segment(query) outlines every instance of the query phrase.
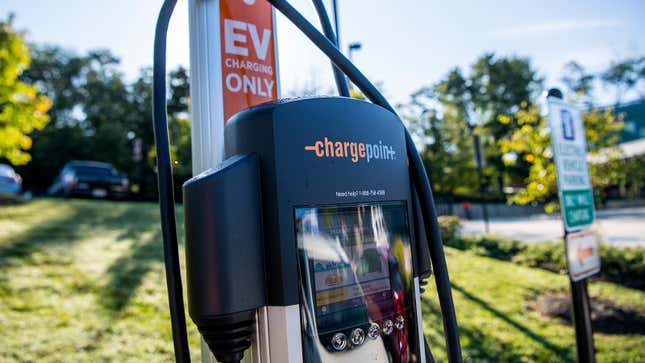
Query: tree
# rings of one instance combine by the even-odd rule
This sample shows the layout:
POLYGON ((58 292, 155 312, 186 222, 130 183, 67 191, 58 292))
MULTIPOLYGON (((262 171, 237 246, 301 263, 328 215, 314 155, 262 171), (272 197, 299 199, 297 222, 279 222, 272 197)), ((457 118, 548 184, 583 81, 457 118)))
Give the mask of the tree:
POLYGON ((469 79, 469 92, 473 110, 481 124, 483 134, 491 136, 491 142, 485 143, 485 153, 487 161, 494 171, 494 176, 497 180, 497 189, 500 194, 504 194, 504 184, 519 184, 527 175, 529 166, 521 160, 517 163, 510 165, 503 162, 504 154, 500 152, 499 143, 509 138, 512 133, 520 127, 518 121, 514 116, 523 103, 530 105, 536 94, 541 90, 542 80, 532 66, 529 58, 513 57, 497 57, 493 54, 486 54, 478 59, 473 66, 469 79))
POLYGON ((641 192, 645 185, 645 168, 642 167, 645 165, 645 156, 642 155, 626 158, 618 149, 614 148, 605 151, 601 161, 590 164, 593 183, 596 188, 595 193, 600 200, 605 199, 606 190, 617 189, 617 196, 621 198, 633 199, 637 199, 641 197, 641 192))
POLYGON ((581 64, 575 61, 569 61, 564 67, 563 72, 564 74, 561 79, 568 89, 572 93, 579 97, 585 97, 591 94, 593 90, 593 81, 595 80, 595 76, 587 72, 581 64))
MULTIPOLYGON (((486 54, 476 60, 467 74, 457 68, 453 69, 439 82, 416 93, 410 106, 419 109, 419 95, 424 94, 426 99, 425 103, 433 103, 433 107, 427 106, 421 108, 421 113, 432 108, 440 121, 434 125, 426 122, 417 133, 431 133, 433 142, 428 146, 428 152, 424 154, 428 162, 433 159, 434 168, 448 163, 446 167, 453 169, 457 176, 465 176, 454 180, 463 186, 462 190, 471 190, 475 174, 473 158, 473 135, 478 135, 482 141, 486 163, 484 170, 484 181, 488 194, 504 195, 504 184, 520 184, 528 174, 529 165, 523 161, 513 164, 505 164, 498 143, 502 140, 507 139, 519 126, 514 117, 522 102, 529 103, 540 88, 542 82, 528 59, 516 57, 497 57, 493 54, 486 54), (452 154, 449 159, 440 160, 446 153, 452 154), (447 148, 442 155, 438 149, 447 148), (443 143, 445 137, 450 138, 443 143)), ((449 174, 443 174, 435 176, 444 183, 449 174)), ((416 117, 420 118, 422 114, 418 111, 416 117)), ((454 191, 457 186, 448 188, 454 191)))
POLYGON ((169 130, 171 145, 171 157, 173 164, 173 171, 177 186, 180 185, 186 180, 192 176, 191 147, 191 125, 188 112, 190 104, 189 83, 189 75, 187 70, 180 66, 175 70, 171 71, 169 76, 170 92, 170 97, 168 101, 169 123, 169 130))
POLYGON ((32 46, 31 53, 32 65, 20 78, 35 85, 53 101, 50 113, 51 121, 46 128, 31 133, 34 142, 32 162, 19 170, 24 180, 24 187, 43 192, 52 182, 56 174, 67 161, 74 160, 98 160, 112 163, 123 171, 129 171, 126 164, 130 159, 127 141, 127 129, 123 124, 124 118, 128 116, 131 108, 127 96, 127 89, 117 69, 118 59, 107 51, 93 51, 85 55, 78 55, 58 47, 44 46, 46 47, 32 46))
MULTIPOLYGON (((612 62, 608 69, 601 74, 601 79, 608 85, 614 88, 616 95, 616 104, 619 104, 627 93, 635 89, 640 82, 645 81, 645 57, 638 58, 633 58, 612 62)), ((643 98, 643 92, 639 95, 643 98)))
POLYGON ((169 80, 170 96, 168 102, 168 113, 172 116, 176 116, 179 114, 185 114, 188 112, 190 100, 189 85, 189 77, 188 70, 180 65, 177 69, 171 71, 169 75, 169 80))
POLYGON ((32 159, 28 151, 32 146, 32 140, 29 135, 34 130, 39 130, 45 127, 49 121, 48 111, 51 106, 51 101, 45 96, 39 93, 36 86, 24 82, 19 79, 20 75, 29 67, 30 58, 28 49, 25 44, 23 34, 13 30, 11 15, 7 20, 0 20, 0 158, 6 159, 14 165, 22 165, 27 163, 32 159))
POLYGON ((403 118, 411 130, 412 135, 423 147, 420 153, 429 176, 434 191, 439 194, 470 196, 475 192, 477 187, 472 145, 471 130, 465 120, 462 108, 456 107, 450 103, 441 104, 441 100, 437 100, 437 95, 432 88, 422 88, 411 96, 410 102, 399 106, 403 118))
MULTIPOLYGON (((525 181, 525 189, 510 197, 509 201, 519 204, 527 204, 535 202, 544 203, 546 212, 552 212, 560 209, 557 197, 557 181, 550 136, 548 129, 547 119, 541 115, 537 107, 523 102, 521 109, 515 114, 515 118, 521 127, 513 132, 510 138, 502 141, 500 144, 502 153, 513 153, 516 157, 512 159, 505 159, 506 163, 511 164, 519 160, 523 160, 530 164, 529 174, 525 181)), ((587 112, 583 112, 583 121, 585 129, 588 150, 591 155, 597 155, 602 150, 606 150, 614 146, 618 140, 618 133, 622 127, 621 119, 615 115, 611 109, 600 110, 595 108, 587 112)), ((607 183, 605 174, 600 173, 603 169, 596 168, 592 163, 590 170, 592 177, 592 182, 597 198, 602 193, 603 187, 607 183)))
MULTIPOLYGON (((108 162, 129 175, 134 194, 143 199, 152 199, 156 197, 155 165, 147 157, 154 148, 151 113, 152 105, 152 72, 150 68, 141 69, 138 79, 131 83, 125 81, 119 69, 119 59, 106 50, 95 50, 83 55, 79 55, 58 47, 36 47, 32 48, 32 67, 21 76, 23 80, 33 83, 53 100, 50 123, 45 129, 31 133, 34 141, 33 162, 18 171, 23 175, 25 187, 44 191, 64 164, 71 160, 94 160, 108 162), (137 160, 133 157, 134 144, 141 145, 142 158, 137 160)), ((180 68, 170 72, 169 93, 169 124, 173 146, 174 163, 176 174, 175 183, 179 190, 183 181, 190 176, 190 124, 187 113, 189 100, 188 75, 186 69, 180 68)))

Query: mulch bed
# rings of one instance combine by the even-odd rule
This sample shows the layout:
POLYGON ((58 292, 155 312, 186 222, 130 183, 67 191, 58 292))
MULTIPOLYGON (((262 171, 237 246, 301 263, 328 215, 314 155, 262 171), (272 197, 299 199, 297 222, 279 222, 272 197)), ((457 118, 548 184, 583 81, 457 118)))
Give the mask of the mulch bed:
MULTIPOLYGON (((622 305, 608 299, 595 297, 591 297, 590 302, 592 326, 594 332, 608 334, 634 334, 645 335, 645 312, 639 310, 625 305, 622 305)), ((531 308, 544 316, 561 319, 568 325, 572 325, 571 304, 571 299, 568 293, 547 293, 528 303, 531 308)))

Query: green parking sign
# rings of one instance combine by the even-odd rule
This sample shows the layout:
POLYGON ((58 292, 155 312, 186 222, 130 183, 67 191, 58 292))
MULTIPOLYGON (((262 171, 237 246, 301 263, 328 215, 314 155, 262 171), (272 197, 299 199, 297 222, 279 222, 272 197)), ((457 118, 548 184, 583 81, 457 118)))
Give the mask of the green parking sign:
POLYGON ((582 229, 594 223, 595 213, 593 195, 587 160, 587 148, 584 127, 580 110, 576 107, 556 98, 549 97, 548 101, 549 107, 549 123, 554 154, 562 215, 565 228, 569 232, 582 229))
POLYGON ((567 230, 572 229, 578 229, 592 224, 594 220, 594 213, 593 194, 591 189, 585 190, 575 190, 563 191, 561 198, 563 218, 567 230))

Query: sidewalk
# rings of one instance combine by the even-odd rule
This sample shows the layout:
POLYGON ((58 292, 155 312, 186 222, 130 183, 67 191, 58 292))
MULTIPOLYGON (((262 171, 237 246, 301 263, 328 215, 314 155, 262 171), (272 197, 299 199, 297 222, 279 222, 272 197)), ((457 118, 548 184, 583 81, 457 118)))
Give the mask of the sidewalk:
MULTIPOLYGON (((596 212, 596 221, 593 228, 601 237, 603 243, 619 246, 645 246, 645 207, 610 210, 600 210, 596 212)), ((529 242, 560 241, 563 234, 563 227, 559 214, 553 215, 542 214, 529 217, 505 218, 495 218, 490 220, 490 233, 529 242)), ((470 235, 484 234, 485 229, 483 219, 468 221, 462 219, 463 227, 462 233, 470 235)))

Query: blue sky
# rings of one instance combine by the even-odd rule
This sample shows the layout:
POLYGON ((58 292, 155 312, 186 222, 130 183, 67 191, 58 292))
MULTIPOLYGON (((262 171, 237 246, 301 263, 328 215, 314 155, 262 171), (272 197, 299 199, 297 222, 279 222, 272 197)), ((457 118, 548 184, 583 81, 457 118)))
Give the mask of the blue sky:
MULTIPOLYGON (((494 52, 500 55, 529 56, 548 86, 558 86, 562 67, 568 60, 576 60, 592 71, 601 71, 614 59, 645 55, 645 1, 557 1, 547 0, 526 2, 514 1, 427 1, 339 0, 342 49, 351 41, 363 42, 363 49, 354 54, 354 61, 372 80, 380 82, 386 94, 395 102, 405 101, 410 93, 422 86, 434 83, 455 66, 467 67, 484 52, 494 52)), ((108 48, 121 58, 126 76, 132 80, 140 67, 151 64, 154 24, 161 0, 126 0, 94 1, 70 0, 1 0, 0 17, 14 11, 16 28, 28 30, 28 41, 55 44, 80 52, 95 48, 108 48)), ((281 82, 283 95, 312 83, 324 89, 331 89, 333 80, 329 65, 319 52, 285 19, 278 15, 278 29, 281 82)), ((168 51, 169 66, 188 65, 188 37, 187 0, 180 0, 171 24, 168 51)), ((293 4, 316 24, 317 19, 309 0, 292 0, 293 4)), ((611 95, 601 88, 597 93, 599 102, 611 102, 611 95)))

